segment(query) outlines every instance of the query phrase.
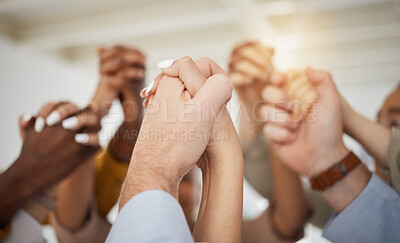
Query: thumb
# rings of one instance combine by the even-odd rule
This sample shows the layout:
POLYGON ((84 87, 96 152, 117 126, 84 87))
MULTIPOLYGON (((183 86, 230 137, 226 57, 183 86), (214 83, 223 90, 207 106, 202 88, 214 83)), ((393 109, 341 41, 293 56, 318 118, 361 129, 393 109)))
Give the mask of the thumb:
POLYGON ((210 109, 212 109, 216 112, 220 110, 223 105, 228 101, 231 96, 233 89, 233 85, 229 77, 225 74, 217 74, 208 78, 204 84, 194 98, 196 100, 202 103, 211 105, 210 109))
POLYGON ((103 53, 105 49, 104 46, 98 46, 97 48, 97 52, 98 54, 102 54, 103 53))
POLYGON ((308 79, 315 88, 319 96, 320 95, 326 95, 332 93, 330 92, 336 91, 336 87, 334 83, 331 75, 329 72, 317 70, 310 67, 307 67, 305 71, 308 79))

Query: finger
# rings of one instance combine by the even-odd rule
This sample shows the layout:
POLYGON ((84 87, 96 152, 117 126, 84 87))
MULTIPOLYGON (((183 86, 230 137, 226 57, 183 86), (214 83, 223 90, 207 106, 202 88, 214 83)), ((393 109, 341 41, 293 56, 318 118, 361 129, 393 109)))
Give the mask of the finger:
POLYGON ((204 84, 194 98, 200 102, 200 104, 207 104, 211 106, 210 109, 213 109, 215 111, 219 111, 222 106, 228 101, 232 93, 233 89, 233 85, 231 81, 227 75, 221 74, 217 74, 208 78, 204 84))
POLYGON ((99 142, 98 135, 94 133, 79 133, 74 136, 75 143, 76 142, 80 144, 90 146, 99 146, 99 142))
POLYGON ((230 78, 233 83, 237 88, 251 84, 254 81, 250 78, 249 78, 245 75, 239 72, 230 72, 229 75, 230 78))
POLYGON ((185 57, 173 62, 171 66, 163 69, 163 73, 169 76, 179 78, 184 84, 191 97, 194 97, 203 85, 207 78, 202 73, 193 60, 189 57, 185 57))
POLYGON ((99 70, 101 74, 106 74, 110 75, 115 74, 118 70, 123 68, 125 64, 123 57, 121 57, 120 55, 108 60, 101 63, 100 68, 100 70, 99 70))
POLYGON ((136 51, 128 51, 123 53, 123 59, 127 66, 140 68, 143 69, 145 68, 145 63, 146 59, 145 59, 144 55, 136 51))
POLYGON ((203 58, 201 58, 195 61, 195 63, 200 70, 203 75, 207 78, 213 75, 218 74, 226 74, 228 73, 213 60, 209 58, 205 57, 203 58))
POLYGON ((100 63, 106 62, 108 60, 115 57, 116 56, 121 55, 121 50, 115 47, 111 47, 113 48, 104 48, 99 51, 98 52, 100 60, 100 63))
MULTIPOLYGON (((197 66, 200 71, 206 78, 212 75, 217 74, 226 74, 226 71, 210 58, 201 58, 193 62, 197 65, 197 66)), ((141 91, 141 96, 142 98, 147 97, 154 94, 156 91, 158 87, 159 82, 165 74, 164 72, 160 74, 155 78, 153 85, 149 85, 152 89, 146 88, 141 91), (146 93, 147 90, 147 95, 146 93)), ((168 59, 159 63, 158 67, 159 66, 163 68, 167 68, 171 66, 171 65, 176 61, 172 59, 168 59)))
POLYGON ((44 129, 45 125, 45 120, 50 113, 59 105, 63 103, 64 102, 52 103, 54 102, 49 102, 42 107, 37 116, 34 127, 35 132, 39 133, 44 129))
POLYGON ((270 78, 271 84, 273 84, 277 86, 282 87, 285 83, 287 78, 285 74, 281 73, 273 73, 270 78))
POLYGON ((59 105, 55 110, 50 113, 46 120, 46 124, 49 126, 52 126, 63 120, 68 117, 80 111, 79 107, 74 104, 68 103, 64 103, 66 104, 59 105))
POLYGON ((91 127, 98 128, 99 124, 99 119, 95 113, 84 113, 74 116, 70 117, 66 119, 62 122, 62 126, 64 129, 73 130, 78 130, 85 127, 91 127))
POLYGON ((291 130, 294 131, 298 129, 300 124, 299 121, 294 120, 290 113, 282 109, 269 105, 265 105, 261 107, 259 111, 261 120, 264 122, 267 122, 275 124, 279 126, 282 126, 291 130))
POLYGON ((284 127, 275 125, 276 124, 267 123, 263 128, 263 132, 266 137, 267 137, 268 141, 275 143, 284 144, 292 142, 296 139, 297 133, 285 128, 284 127))
POLYGON ((101 81, 108 83, 109 86, 114 89, 120 89, 124 83, 125 81, 124 74, 120 72, 119 72, 115 75, 102 75, 101 77, 101 81))
POLYGON ((232 56, 235 55, 237 55, 242 49, 246 47, 255 45, 259 43, 260 42, 255 42, 251 41, 249 42, 245 42, 236 46, 233 50, 232 52, 232 56))
POLYGON ((291 110, 291 106, 292 102, 291 101, 284 91, 280 88, 274 85, 267 85, 262 91, 262 97, 266 102, 274 105, 278 107, 282 108, 286 110, 291 110))
POLYGON ((124 69, 123 68, 122 72, 124 79, 124 80, 131 81, 129 80, 136 81, 140 81, 144 79, 145 73, 144 69, 140 68, 128 67, 124 69))
POLYGON ((316 89, 319 94, 323 94, 327 95, 332 93, 332 91, 336 91, 336 87, 334 83, 331 75, 329 72, 316 70, 312 68, 308 67, 306 69, 306 74, 309 80, 313 85, 316 89))
POLYGON ((31 113, 25 113, 21 115, 18 120, 19 126, 19 130, 21 139, 23 140, 25 136, 25 131, 32 123, 33 125, 33 114, 31 113))
POLYGON ((263 76, 264 72, 264 70, 260 67, 259 66, 254 64, 250 61, 246 59, 242 59, 232 64, 231 70, 237 72, 239 72, 251 78, 255 79, 259 79, 263 76))

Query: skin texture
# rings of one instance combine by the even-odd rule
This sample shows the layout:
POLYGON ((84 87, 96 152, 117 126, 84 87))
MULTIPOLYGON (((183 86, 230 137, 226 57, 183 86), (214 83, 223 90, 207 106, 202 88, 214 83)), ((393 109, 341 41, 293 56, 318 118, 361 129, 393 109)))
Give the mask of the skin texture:
MULTIPOLYGON (((244 107, 241 111, 240 122, 240 135, 242 142, 246 142, 262 132, 262 127, 268 114, 268 110, 262 109, 262 105, 268 97, 274 97, 275 92, 269 93, 264 87, 277 79, 283 78, 278 74, 272 75, 273 72, 272 57, 274 50, 259 43, 248 42, 238 46, 233 50, 229 66, 229 74, 235 86, 235 88, 244 107)), ((296 236, 303 228, 308 216, 308 208, 306 199, 299 176, 286 166, 279 161, 278 157, 273 155, 273 151, 271 151, 271 160, 273 172, 273 179, 275 208, 272 212, 274 225, 279 234, 288 238, 296 236)), ((244 221, 242 242, 246 242, 253 239, 252 236, 257 235, 262 236, 258 240, 262 242, 270 240, 270 236, 256 231, 263 230, 268 227, 267 220, 259 220, 255 221, 244 221), (256 223, 258 227, 245 227, 256 223)))
MULTIPOLYGON (((342 139, 343 129, 342 120, 341 99, 330 74, 326 72, 307 68, 306 73, 309 80, 315 87, 318 97, 315 104, 316 113, 316 119, 311 122, 306 122, 309 115, 302 120, 294 122, 290 120, 290 105, 279 108, 274 106, 271 113, 276 115, 276 112, 282 112, 288 117, 289 121, 277 121, 276 116, 270 116, 267 123, 264 128, 264 132, 271 142, 276 153, 286 165, 298 173, 310 177, 315 176, 324 171, 345 157, 348 152, 344 146, 342 139), (292 123, 298 123, 295 127, 292 123)), ((360 194, 367 184, 370 178, 370 174, 364 165, 359 165, 344 178, 322 193, 325 198, 338 213, 345 208, 360 194)), ((279 88, 285 82, 284 78, 274 85, 279 88)), ((284 94, 282 90, 276 89, 276 92, 282 92, 277 96, 284 97, 284 94)), ((276 101, 269 100, 269 106, 276 104, 276 101)))
MULTIPOLYGON (((0 189, 3 199, 0 204, 1 226, 5 226, 10 220, 14 213, 28 201, 31 197, 63 179, 76 168, 82 164, 95 154, 99 147, 94 144, 91 146, 84 146, 75 142, 74 137, 77 131, 68 131, 64 129, 59 125, 51 127, 45 127, 41 133, 35 132, 33 128, 34 118, 32 118, 21 132, 24 138, 23 145, 19 157, 9 169, 0 176, 0 189)), ((49 107, 57 107, 61 103, 50 103, 43 106, 38 114, 42 116, 46 115, 49 107)), ((85 131, 91 133, 96 132, 98 128, 91 126, 82 128, 79 132, 85 131)))
POLYGON ((257 42, 246 42, 234 48, 232 52, 229 64, 229 75, 233 83, 241 101, 240 132, 239 134, 242 141, 251 140, 260 132, 261 132, 263 123, 258 120, 259 108, 262 103, 262 91, 266 84, 270 82, 270 77, 274 69, 272 62, 272 58, 274 50, 263 45, 257 42))
POLYGON ((130 168, 127 177, 124 191, 121 198, 121 205, 126 202, 126 195, 139 193, 143 190, 158 189, 164 190, 176 197, 176 180, 182 177, 181 173, 197 163, 203 172, 204 183, 202 200, 199 215, 194 230, 195 241, 222 242, 240 242, 242 199, 243 164, 239 142, 231 120, 224 104, 230 97, 232 88, 229 80, 221 68, 209 59, 202 59, 195 62, 187 57, 174 62, 171 67, 163 70, 163 74, 158 77, 151 91, 146 97, 148 101, 148 106, 141 132, 152 129, 159 128, 163 131, 178 131, 178 133, 187 131, 204 132, 203 134, 212 134, 216 131, 226 131, 229 139, 219 139, 214 136, 204 135, 193 140, 182 138, 178 141, 172 136, 171 147, 166 139, 160 149, 157 139, 143 141, 144 147, 138 147, 142 145, 141 136, 134 150, 130 168), (195 107, 185 114, 187 119, 195 119, 190 122, 184 119, 177 119, 172 123, 162 119, 167 117, 171 119, 181 117, 181 108, 183 104, 191 104, 195 107), (161 165, 168 166, 168 174, 157 174, 163 171, 155 169, 161 165), (225 190, 227 185, 222 183, 222 177, 229 182, 229 190, 225 190), (166 108, 162 105, 168 103, 171 112, 165 113, 166 108), (220 206, 224 202, 224 210, 222 213, 220 206), (158 154, 162 150, 163 160, 158 154), (225 200, 227 196, 231 198, 228 202, 225 200), (145 148, 152 148, 148 153, 145 148), (159 112, 154 111, 156 105, 159 112), (228 151, 229 158, 225 157, 228 151), (145 163, 139 163, 142 159, 145 163), (150 166, 154 169, 145 168, 150 166), (182 158, 181 154, 186 154, 182 158), (159 104, 160 100, 163 104, 159 104))
POLYGON ((389 146, 391 134, 390 128, 395 127, 399 128, 400 118, 400 89, 398 88, 388 96, 380 110, 378 117, 378 122, 371 121, 366 118, 352 109, 346 101, 342 97, 342 103, 343 123, 345 132, 360 143, 375 159, 379 163, 381 167, 378 167, 376 172, 382 177, 386 179, 380 172, 380 168, 388 169, 386 158, 389 146))
MULTIPOLYGON (((143 112, 141 105, 142 101, 139 95, 144 83, 144 76, 145 56, 138 50, 121 46, 117 46, 109 48, 99 48, 98 51, 100 63, 99 71, 101 76, 96 92, 93 96, 90 106, 100 108, 91 119, 99 124, 101 118, 107 114, 109 110, 109 106, 115 99, 119 98, 124 112, 125 119, 110 142, 110 149, 114 156, 120 161, 129 162, 130 158, 142 120, 143 112)), ((59 223, 68 229, 73 230, 79 229, 84 223, 86 218, 94 203, 94 185, 95 179, 94 158, 80 167, 60 184, 57 195, 58 201, 58 206, 56 210, 56 215, 59 223)))

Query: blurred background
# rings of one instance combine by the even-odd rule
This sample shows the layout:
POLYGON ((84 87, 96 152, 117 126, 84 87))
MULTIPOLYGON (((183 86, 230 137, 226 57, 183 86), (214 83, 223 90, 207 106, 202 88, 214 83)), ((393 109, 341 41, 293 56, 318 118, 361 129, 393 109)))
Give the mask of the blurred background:
MULTIPOLYGON (((0 0, 0 108, 1 112, 0 171, 5 170, 18 155, 21 143, 18 134, 17 117, 24 112, 36 112, 46 101, 66 99, 83 105, 91 98, 98 81, 98 62, 95 47, 102 45, 127 44, 142 49, 148 56, 147 83, 151 82, 159 71, 155 65, 161 60, 186 56, 197 58, 209 56, 222 66, 226 68, 230 53, 235 44, 248 40, 258 40, 275 48, 275 65, 280 72, 292 68, 302 68, 308 65, 321 69, 330 70, 341 92, 355 109, 373 120, 385 97, 400 82, 400 1, 388 0, 292 0, 285 1, 259 0, 112 0, 0 0)), ((105 129, 112 129, 120 119, 117 106, 105 120, 105 129)), ((309 226, 304 242, 321 242, 320 231, 309 226)), ((245 205, 257 204, 266 206, 266 202, 253 193, 253 199, 247 199, 245 205)), ((230 105, 234 117, 237 98, 230 105)), ((107 143, 107 136, 103 136, 103 144, 107 143)), ((251 194, 251 188, 245 191, 251 194)))

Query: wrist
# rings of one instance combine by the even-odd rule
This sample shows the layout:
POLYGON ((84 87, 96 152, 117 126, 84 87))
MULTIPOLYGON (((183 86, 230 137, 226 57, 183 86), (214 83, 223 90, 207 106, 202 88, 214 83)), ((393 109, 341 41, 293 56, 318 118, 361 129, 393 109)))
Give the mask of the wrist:
POLYGON ((345 133, 351 135, 349 134, 353 134, 354 128, 358 123, 359 114, 349 107, 346 111, 342 112, 344 113, 343 118, 343 128, 345 133))
POLYGON ((309 172, 305 175, 309 178, 313 177, 320 174, 346 157, 346 156, 349 152, 348 150, 344 145, 342 141, 338 144, 338 145, 322 154, 324 154, 325 155, 317 157, 315 165, 309 170, 309 172))
POLYGON ((371 177, 371 172, 362 164, 360 164, 355 168, 344 178, 322 192, 322 194, 327 201, 332 207, 338 213, 344 210, 348 206, 360 195, 367 185, 371 177))
POLYGON ((12 187, 15 188, 15 192, 19 192, 18 194, 21 200, 25 200, 32 197, 36 193, 41 190, 37 182, 37 178, 33 177, 32 179, 32 173, 26 170, 29 169, 25 165, 27 164, 24 158, 20 155, 14 163, 10 168, 10 169, 5 172, 5 174, 8 174, 8 180, 7 180, 12 187))
POLYGON ((139 155, 134 152, 132 155, 131 162, 127 174, 121 198, 120 204, 120 208, 133 197, 138 194, 145 191, 152 190, 161 190, 165 191, 173 196, 173 197, 178 198, 178 188, 180 180, 179 176, 172 170, 166 170, 156 166, 158 165, 153 161, 157 158, 152 157, 151 161, 139 155))

